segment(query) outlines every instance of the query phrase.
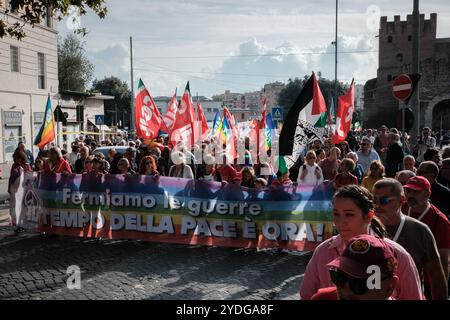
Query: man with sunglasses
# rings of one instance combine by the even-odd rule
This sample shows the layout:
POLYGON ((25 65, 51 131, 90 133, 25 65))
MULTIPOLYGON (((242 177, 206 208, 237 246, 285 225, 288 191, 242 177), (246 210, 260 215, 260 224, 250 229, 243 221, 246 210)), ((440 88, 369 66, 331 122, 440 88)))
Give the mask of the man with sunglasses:
POLYGON ((365 173, 367 172, 373 160, 380 160, 380 158, 377 152, 372 148, 372 144, 369 138, 365 137, 361 141, 360 145, 361 147, 359 151, 357 151, 358 160, 358 164, 361 164, 365 173))
MULTIPOLYGON (((390 178, 386 178, 375 183, 372 193, 373 193, 375 214, 382 222, 385 226, 390 238, 405 248, 407 252, 411 255, 422 278, 426 277, 428 279, 425 283, 428 287, 430 294, 426 294, 427 298, 435 300, 448 298, 447 291, 447 280, 440 260, 440 256, 434 236, 427 225, 409 216, 402 214, 401 208, 405 198, 403 191, 403 187, 399 181, 390 178)), ((414 183, 413 179, 417 179, 424 183, 419 177, 412 177, 408 181, 404 188, 418 187, 419 182, 414 183)))
POLYGON ((327 299, 350 300, 392 300, 392 293, 397 286, 399 279, 396 274, 398 263, 395 252, 391 246, 381 239, 375 236, 369 235, 359 235, 349 240, 348 244, 342 255, 338 257, 327 265, 330 269, 330 277, 336 288, 330 288, 320 289, 312 298, 312 300, 327 299))

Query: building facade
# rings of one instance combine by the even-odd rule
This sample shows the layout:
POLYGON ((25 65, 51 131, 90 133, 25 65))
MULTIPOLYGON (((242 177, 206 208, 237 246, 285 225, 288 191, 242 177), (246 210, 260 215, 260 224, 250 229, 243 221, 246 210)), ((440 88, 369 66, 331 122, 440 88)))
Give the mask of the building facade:
MULTIPOLYGON (((413 15, 408 15, 406 21, 402 21, 400 16, 395 16, 393 21, 388 21, 386 17, 381 17, 379 35, 379 65, 377 73, 377 78, 367 81, 364 88, 364 127, 376 128, 383 124, 392 127, 396 126, 396 114, 399 108, 404 107, 403 103, 399 103, 392 95, 392 83, 396 76, 403 73, 411 73, 412 69, 413 23, 413 15)), ((420 127, 428 126, 437 132, 441 127, 445 130, 450 129, 450 38, 437 39, 436 35, 437 25, 437 13, 432 13, 429 19, 425 19, 425 14, 420 14, 420 71, 421 77, 420 94, 420 127)))
MULTIPOLYGON (((58 72, 57 43, 58 33, 56 29, 56 20, 50 18, 32 28, 28 25, 23 26, 27 36, 21 41, 6 36, 0 39, 0 101, 1 115, 0 164, 12 163, 12 155, 21 139, 31 151, 33 140, 42 122, 47 99, 50 94, 53 108, 57 105, 58 85, 58 72)), ((0 6, 0 11, 3 15, 3 19, 10 23, 21 22, 18 18, 17 12, 11 9, 8 1, 1 1, 0 6)))

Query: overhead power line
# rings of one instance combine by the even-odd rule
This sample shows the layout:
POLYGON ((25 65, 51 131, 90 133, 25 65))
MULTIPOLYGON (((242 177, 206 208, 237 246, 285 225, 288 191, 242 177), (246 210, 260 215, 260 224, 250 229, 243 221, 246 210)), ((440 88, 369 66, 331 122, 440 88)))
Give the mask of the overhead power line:
MULTIPOLYGON (((290 56, 313 55, 327 55, 336 54, 333 52, 297 52, 295 53, 285 53, 263 54, 253 54, 231 55, 215 55, 193 56, 158 56, 138 57, 134 58, 140 60, 159 59, 189 59, 224 58, 237 58, 260 57, 269 57, 290 56)), ((374 53, 378 53, 378 50, 359 50, 355 51, 345 51, 337 52, 340 54, 361 54, 374 53)))

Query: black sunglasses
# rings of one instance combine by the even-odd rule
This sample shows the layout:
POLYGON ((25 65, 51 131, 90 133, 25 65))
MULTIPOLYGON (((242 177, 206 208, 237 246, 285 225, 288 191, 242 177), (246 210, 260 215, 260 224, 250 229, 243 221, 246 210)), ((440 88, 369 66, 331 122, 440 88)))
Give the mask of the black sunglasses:
POLYGON ((349 287, 352 292, 357 295, 361 295, 365 294, 368 290, 367 282, 367 278, 358 278, 352 277, 341 271, 337 269, 331 269, 330 271, 329 269, 331 279, 334 284, 339 287, 343 287, 347 282, 349 283, 349 287))
MULTIPOLYGON (((353 277, 337 269, 329 269, 331 279, 334 284, 339 287, 343 287, 348 280, 350 290, 357 295, 362 295, 366 293, 369 289, 367 285, 367 278, 359 278, 353 277)), ((389 275, 386 275, 380 279, 384 280, 389 278, 389 275)))

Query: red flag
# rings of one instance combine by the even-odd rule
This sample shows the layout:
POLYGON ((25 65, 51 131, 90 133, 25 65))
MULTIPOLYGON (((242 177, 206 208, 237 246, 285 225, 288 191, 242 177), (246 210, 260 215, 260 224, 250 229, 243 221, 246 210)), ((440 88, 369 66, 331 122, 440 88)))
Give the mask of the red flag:
POLYGON ((181 140, 188 149, 194 142, 194 130, 195 114, 193 102, 191 96, 188 82, 185 89, 179 108, 176 113, 175 122, 172 129, 170 140, 174 146, 181 140))
POLYGON ((137 137, 147 139, 152 138, 156 138, 160 129, 162 123, 163 123, 161 115, 158 109, 149 92, 145 87, 141 79, 139 79, 138 87, 138 91, 135 102, 135 112, 136 134, 137 137))
POLYGON ((173 97, 169 103, 167 111, 163 119, 164 122, 168 130, 169 135, 170 134, 175 123, 176 112, 177 112, 178 107, 177 94, 175 90, 175 93, 173 97))
POLYGON ((354 82, 352 79, 352 84, 347 92, 344 96, 340 96, 338 100, 338 111, 336 115, 336 124, 335 131, 332 138, 332 143, 337 144, 345 140, 346 136, 350 129, 351 124, 354 111, 354 82))
POLYGON ((206 118, 204 114, 199 100, 197 100, 197 106, 198 122, 201 123, 201 127, 199 131, 200 131, 198 135, 195 137, 201 137, 201 139, 202 141, 206 139, 209 133, 209 130, 206 118))
POLYGON ((232 115, 228 109, 228 108, 224 107, 223 115, 227 120, 231 130, 231 135, 228 141, 227 146, 228 152, 232 159, 235 159, 237 156, 236 148, 237 130, 234 117, 232 115))

